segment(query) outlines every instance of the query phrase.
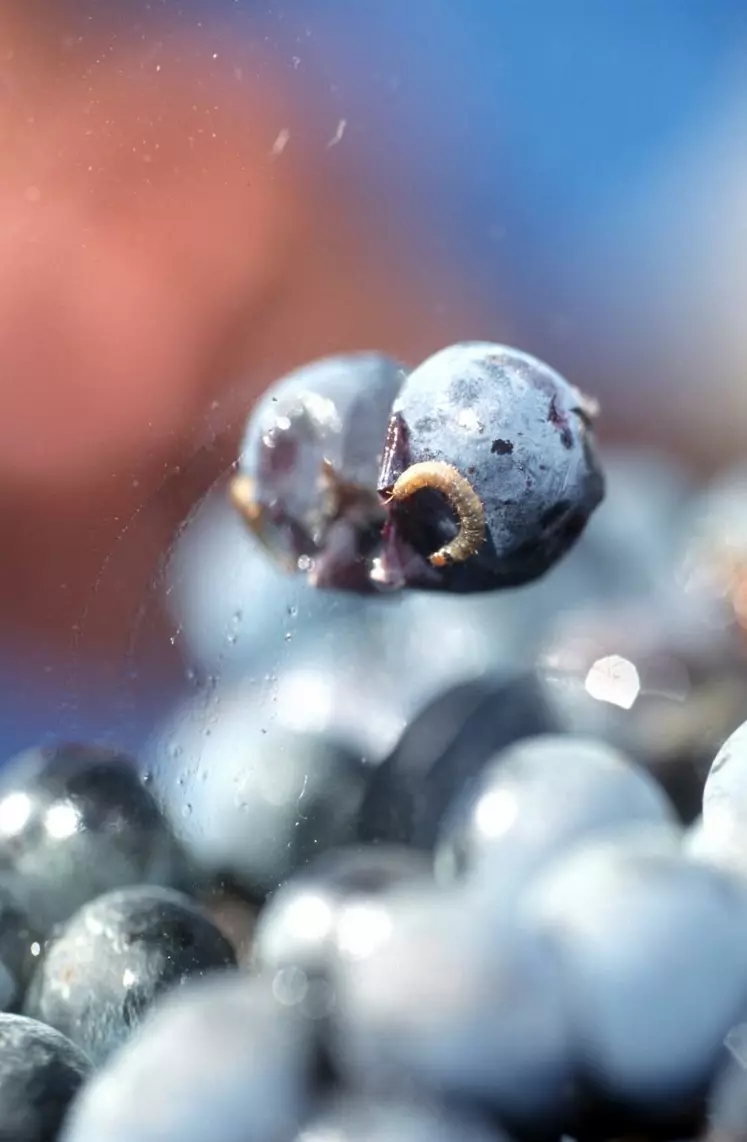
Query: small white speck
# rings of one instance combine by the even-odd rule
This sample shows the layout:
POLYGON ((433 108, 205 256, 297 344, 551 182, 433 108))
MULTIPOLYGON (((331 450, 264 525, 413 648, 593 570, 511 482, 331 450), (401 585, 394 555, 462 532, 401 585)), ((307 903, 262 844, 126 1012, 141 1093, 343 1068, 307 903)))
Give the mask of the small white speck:
POLYGON ((325 149, 329 149, 337 145, 342 139, 347 126, 347 120, 343 118, 339 120, 334 136, 329 140, 325 149))
POLYGON ((41 946, 39 942, 34 941, 31 945, 30 949, 32 956, 37 957, 40 955, 41 950, 41 946))
POLYGON ((284 127, 279 133, 271 149, 271 155, 276 157, 282 154, 290 139, 290 130, 284 127))
POLYGON ((610 655, 594 662, 585 679, 585 688, 590 697, 617 706, 622 709, 631 709, 637 699, 641 689, 640 677, 634 663, 618 655, 610 655))
POLYGON ((460 427, 470 431, 482 431, 482 425, 477 415, 473 409, 467 408, 463 408, 459 413, 456 419, 457 423, 460 427))

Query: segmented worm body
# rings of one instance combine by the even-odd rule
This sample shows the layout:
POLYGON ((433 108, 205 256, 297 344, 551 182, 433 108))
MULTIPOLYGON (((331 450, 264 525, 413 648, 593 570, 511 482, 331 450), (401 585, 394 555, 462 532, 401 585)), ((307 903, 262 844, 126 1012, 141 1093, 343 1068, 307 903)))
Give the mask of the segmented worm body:
POLYGON ((485 538, 485 515, 483 505, 471 484, 455 467, 443 461, 427 461, 412 465, 397 479, 391 491, 391 499, 402 501, 421 489, 433 489, 444 495, 460 523, 460 530, 454 538, 429 556, 430 563, 435 567, 442 567, 450 563, 464 562, 479 550, 485 538))

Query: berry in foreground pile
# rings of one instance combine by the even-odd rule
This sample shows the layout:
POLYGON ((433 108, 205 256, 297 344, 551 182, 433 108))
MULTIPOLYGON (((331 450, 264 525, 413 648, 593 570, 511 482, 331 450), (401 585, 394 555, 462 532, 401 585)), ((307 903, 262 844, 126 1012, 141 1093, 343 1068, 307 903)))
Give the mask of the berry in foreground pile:
POLYGON ((41 1023, 22 1016, 4 1013, 0 1015, 0 1141, 5 1142, 56 1142, 69 1106, 91 1071, 91 1064, 84 1054, 60 1033, 41 1023))
POLYGON ((616 841, 596 841, 563 859, 530 889, 526 904, 529 925, 541 934, 558 965, 573 1025, 579 1069, 595 1092, 625 1107, 640 1122, 681 1116, 685 1123, 696 1098, 704 1098, 723 1053, 725 1037, 747 1012, 747 966, 742 951, 747 935, 747 881, 684 857, 668 834, 651 832, 616 841))
POLYGON ((465 875, 483 883, 494 897, 501 891, 514 892, 559 853, 594 834, 636 824, 655 825, 674 824, 674 812, 661 788, 647 773, 616 750, 594 739, 549 734, 527 738, 496 755, 482 773, 476 785, 455 801, 448 819, 444 822, 435 859, 440 875, 465 875))
POLYGON ((328 1142, 329 1138, 341 1142, 507 1142, 504 1132, 476 1116, 463 1112, 457 1113, 433 1100, 379 1100, 358 1096, 347 1096, 329 1100, 305 1127, 302 1134, 303 1142, 328 1142))
POLYGON ((222 977, 192 985, 184 994, 167 998, 136 1035, 88 1085, 74 1107, 62 1136, 65 1142, 163 1142, 292 1142, 313 1110, 322 1082, 316 1025, 295 1006, 278 1002, 264 983, 230 971, 222 977))
POLYGON ((324 975, 352 912, 354 920, 361 905, 399 886, 414 882, 426 883, 430 876, 430 861, 416 850, 393 845, 374 845, 328 852, 293 877, 273 896, 262 911, 254 933, 252 952, 252 964, 264 973, 287 971, 286 979, 297 979, 301 972, 304 980, 324 975))
POLYGON ((298 867, 325 849, 354 841, 358 810, 366 788, 367 772, 360 755, 319 733, 296 733, 279 726, 257 701, 257 687, 249 680, 215 691, 215 716, 207 711, 200 695, 177 711, 154 741, 150 762, 155 786, 174 829, 200 867, 213 876, 226 875, 251 898, 260 901, 273 891, 298 867))
POLYGON ((184 883, 186 875, 185 860, 151 794, 141 780, 133 760, 119 752, 81 743, 64 743, 55 747, 32 749, 7 761, 0 773, 0 874, 25 908, 31 925, 45 937, 55 923, 65 920, 89 899, 111 888, 146 882, 163 885, 184 883))
POLYGON ((54 934, 44 953, 26 999, 25 1011, 65 1034, 98 1065, 127 1039, 160 994, 188 979, 235 964, 235 952, 206 911, 178 892, 156 887, 139 886, 115 891, 89 902, 54 934))

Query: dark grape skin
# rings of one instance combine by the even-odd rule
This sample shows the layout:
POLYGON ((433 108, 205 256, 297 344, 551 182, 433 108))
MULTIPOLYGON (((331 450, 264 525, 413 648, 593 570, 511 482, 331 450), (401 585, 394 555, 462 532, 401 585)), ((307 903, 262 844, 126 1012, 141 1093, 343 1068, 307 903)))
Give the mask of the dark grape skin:
POLYGON ((407 375, 394 402, 378 487, 385 492, 413 465, 431 461, 446 462, 467 479, 482 505, 485 519, 485 538, 468 559, 434 569, 427 556, 455 536, 458 527, 453 510, 440 493, 426 489, 391 506, 390 521, 385 533, 379 580, 392 587, 418 587, 464 593, 523 585, 541 576, 571 548, 604 497, 604 478, 593 439, 594 404, 545 363, 517 349, 488 342, 461 342, 434 354, 407 375))
POLYGON ((25 910, 0 877, 0 1011, 18 1011, 41 950, 42 942, 40 934, 32 928, 25 910))
POLYGON ((482 679, 460 684, 439 695, 409 724, 394 751, 375 769, 359 814, 359 837, 366 842, 385 841, 408 844, 430 852, 436 844, 441 823, 454 798, 474 780, 495 753, 523 737, 558 731, 560 723, 551 711, 539 682, 532 674, 510 679, 482 679))
POLYGON ((57 1142, 69 1106, 83 1085, 91 1070, 90 1062, 76 1046, 57 1031, 35 1020, 3 1012, 0 1016, 0 1142, 57 1142))
POLYGON ((185 981, 235 964, 235 951, 204 909, 181 893, 153 886, 135 886, 103 895, 89 902, 58 929, 46 948, 25 1000, 25 1012, 66 1034, 98 1066, 127 1039, 164 990, 182 985, 185 981))
POLYGON ((84 743, 61 743, 55 746, 30 749, 8 761, 0 773, 0 875, 17 897, 34 928, 45 938, 55 924, 65 920, 89 899, 111 889, 144 882, 182 887, 188 879, 186 860, 148 789, 142 782, 133 759, 117 751, 84 743))
POLYGON ((326 1087, 318 1023, 304 1015, 295 1005, 278 1002, 269 983, 229 970, 210 979, 191 984, 165 997, 133 1038, 89 1082, 71 1112, 59 1142, 202 1142, 214 1138, 223 1142, 286 1142, 294 1137, 313 1110, 314 1102, 326 1087))

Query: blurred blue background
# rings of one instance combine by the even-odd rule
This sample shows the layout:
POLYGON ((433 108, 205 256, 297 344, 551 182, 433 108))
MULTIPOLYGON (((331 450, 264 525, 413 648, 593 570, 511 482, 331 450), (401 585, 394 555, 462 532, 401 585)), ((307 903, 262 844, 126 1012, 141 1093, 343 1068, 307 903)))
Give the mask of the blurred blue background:
POLYGON ((741 380, 746 358, 741 316, 746 301, 743 194, 747 180, 745 52, 747 48, 747 6, 737 0, 627 0, 617 5, 598 0, 407 0, 363 0, 347 3, 321 0, 317 3, 247 6, 246 16, 263 24, 272 49, 330 114, 346 121, 345 160, 363 171, 372 215, 407 228, 427 276, 450 267, 508 329, 515 343, 527 345, 602 397, 605 411, 627 433, 692 452, 699 461, 742 449, 732 414, 747 412, 741 380))

